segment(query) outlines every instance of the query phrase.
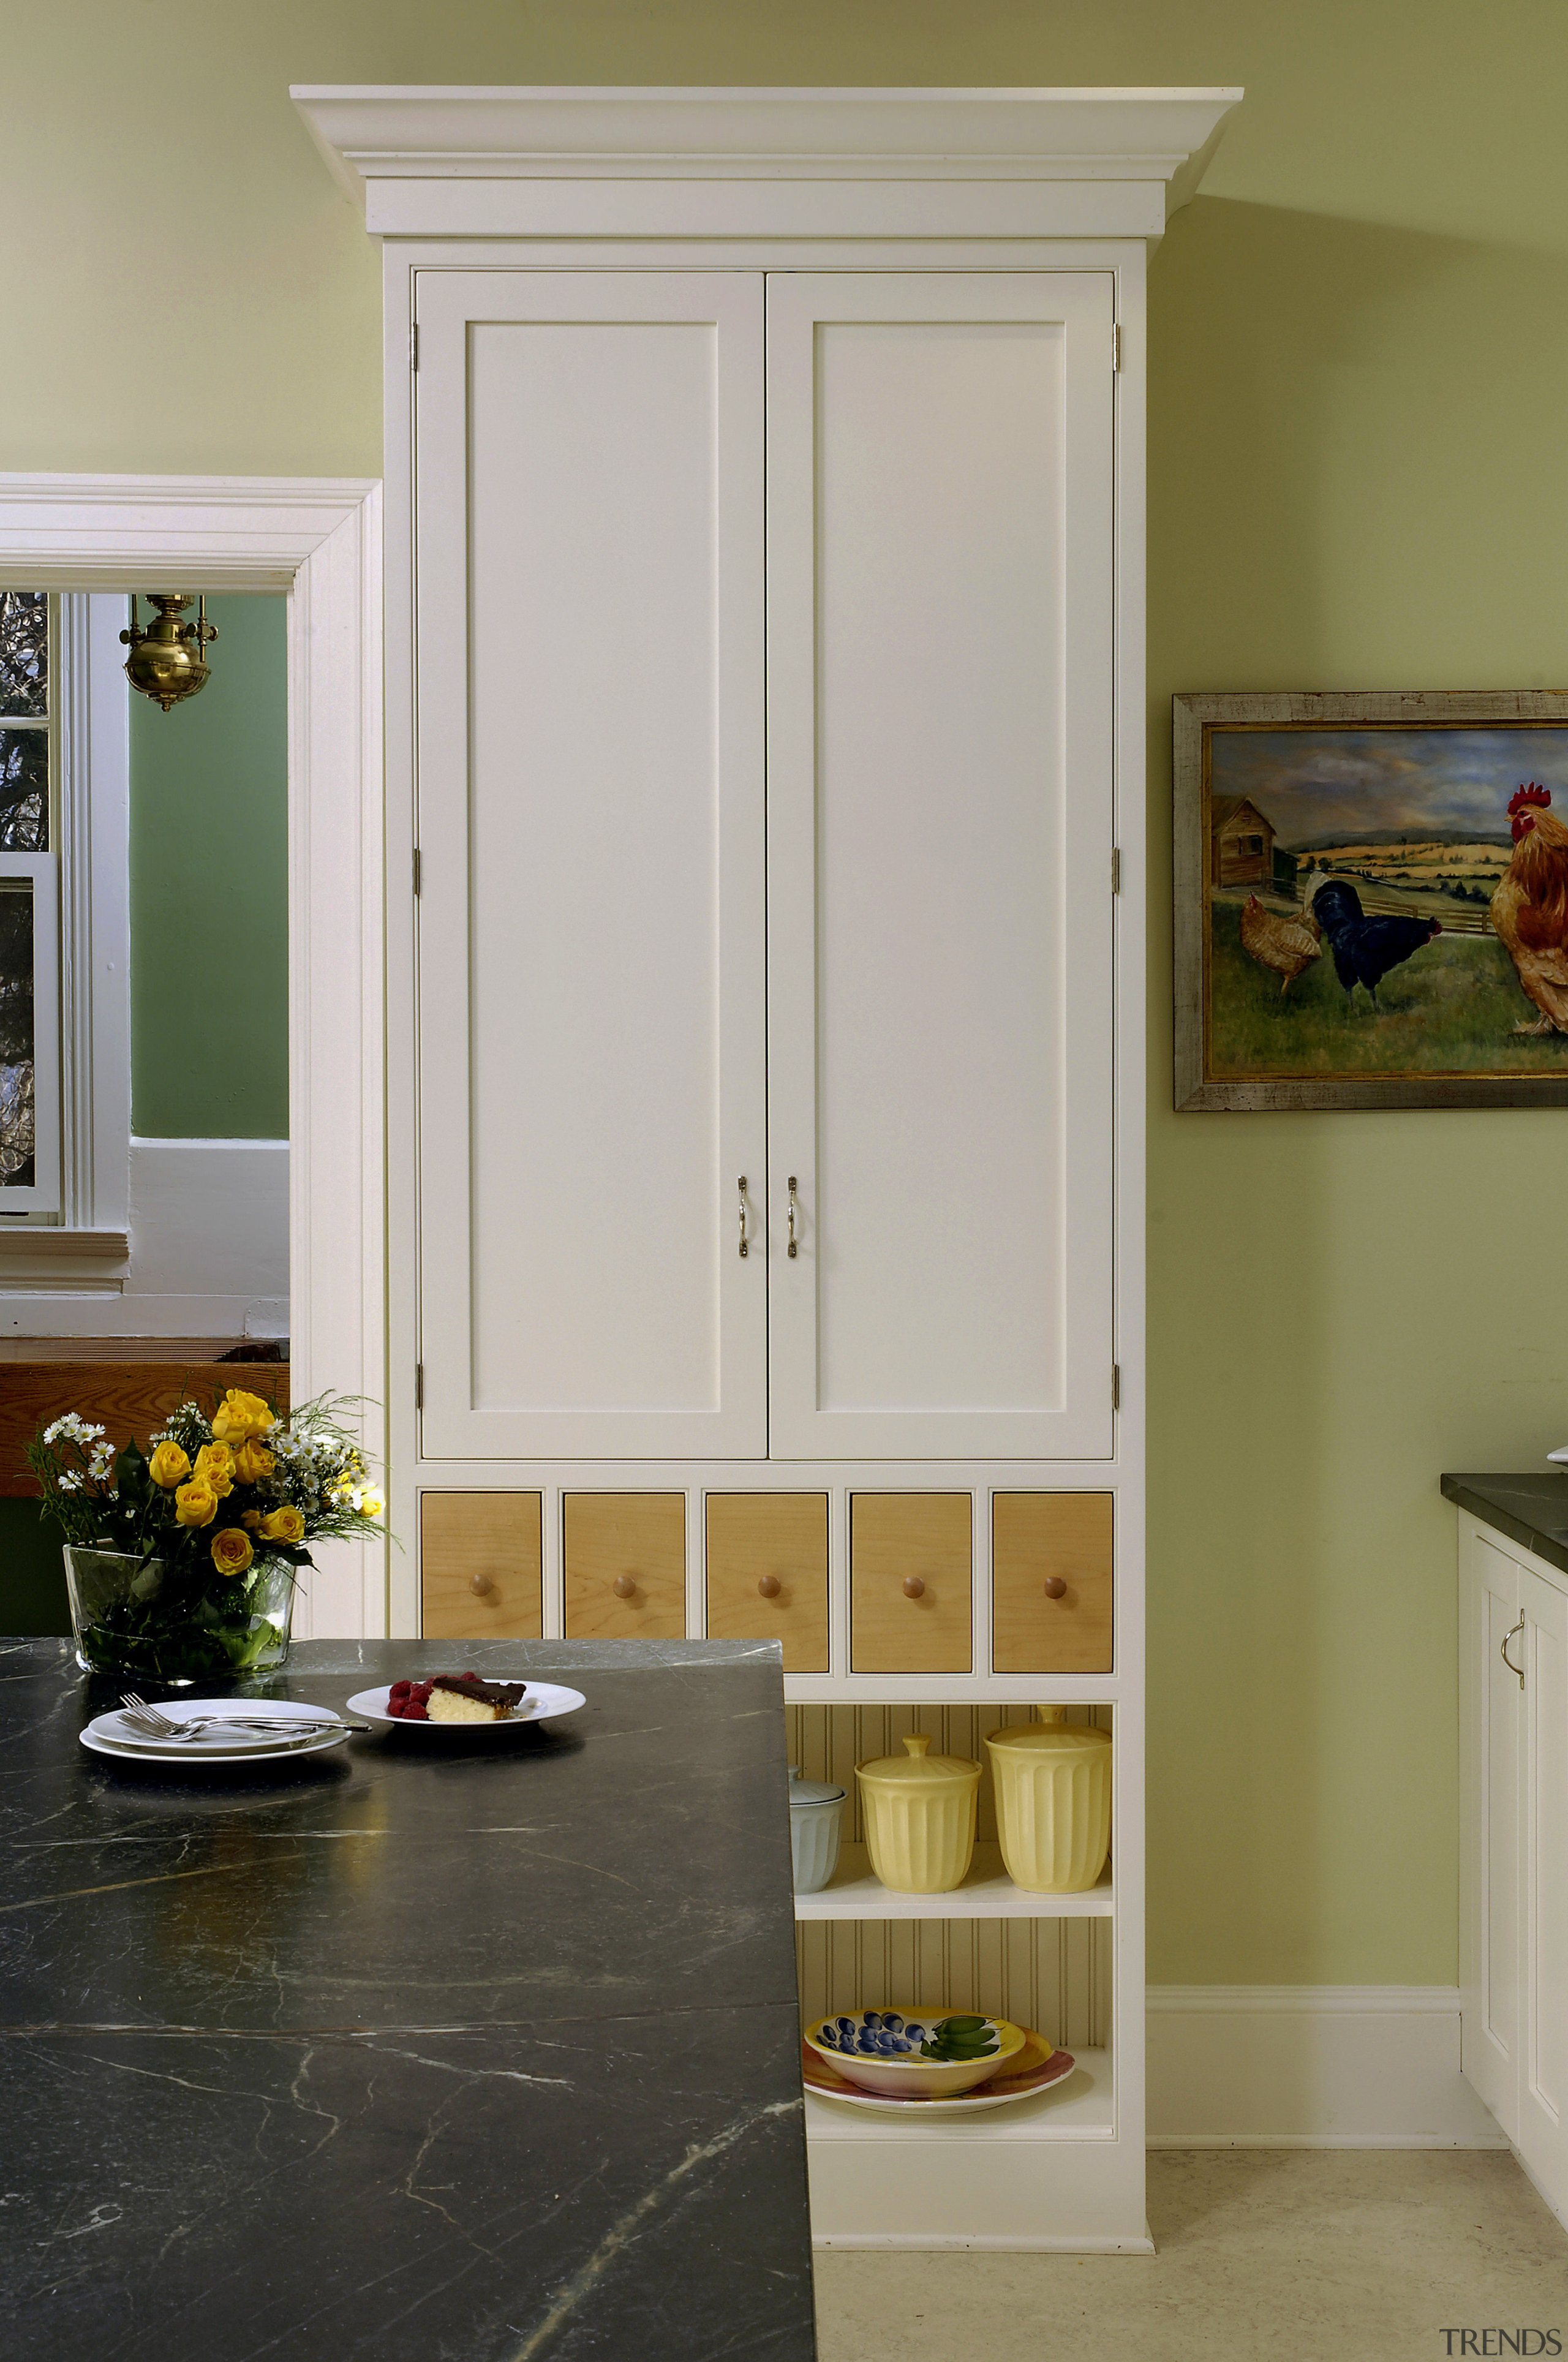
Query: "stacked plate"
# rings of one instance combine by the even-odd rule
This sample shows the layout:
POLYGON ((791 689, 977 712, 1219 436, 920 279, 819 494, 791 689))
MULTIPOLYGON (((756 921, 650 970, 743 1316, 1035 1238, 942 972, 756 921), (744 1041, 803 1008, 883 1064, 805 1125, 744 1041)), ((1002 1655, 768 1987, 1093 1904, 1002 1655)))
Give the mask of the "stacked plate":
POLYGON ((305 1704, 230 1696, 161 1703, 157 1710, 164 1718, 189 1728, 189 1736, 175 1738, 150 1736, 119 1709, 95 1716, 79 1734, 83 1747, 103 1757, 152 1763, 206 1764, 270 1760, 285 1754, 316 1754, 345 1742, 350 1730, 333 1711, 305 1704))

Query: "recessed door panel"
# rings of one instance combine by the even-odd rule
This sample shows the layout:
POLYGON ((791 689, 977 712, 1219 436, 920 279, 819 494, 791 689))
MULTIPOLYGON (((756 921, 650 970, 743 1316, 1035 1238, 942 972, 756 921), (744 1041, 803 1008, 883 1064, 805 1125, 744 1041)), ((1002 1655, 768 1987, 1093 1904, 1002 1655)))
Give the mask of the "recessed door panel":
POLYGON ((711 1638, 778 1638, 783 1645, 785 1672, 828 1672, 828 1498, 824 1493, 710 1494, 706 1502, 706 1632, 711 1638))
POLYGON ((1111 1444, 1110 1194, 1113 300, 1110 274, 843 275, 768 279, 770 1187, 777 1240, 792 1175, 799 1254, 772 1256, 772 1449, 787 1453, 1099 1455, 1111 1444))
POLYGON ((763 992, 760 290, 755 275, 426 272, 419 280, 420 365, 416 381, 421 1286, 425 1456, 722 1454, 765 1451, 765 1100, 763 992), (751 1253, 737 1255, 738 1178, 750 1183, 751 1253))

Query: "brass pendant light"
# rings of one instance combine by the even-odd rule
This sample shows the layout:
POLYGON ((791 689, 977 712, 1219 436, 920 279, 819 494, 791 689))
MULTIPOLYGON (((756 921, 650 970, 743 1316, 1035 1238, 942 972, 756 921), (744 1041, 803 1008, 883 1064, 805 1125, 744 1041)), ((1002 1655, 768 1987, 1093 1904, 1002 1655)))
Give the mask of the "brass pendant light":
POLYGON ((176 703, 197 693, 206 682, 210 670, 203 650, 217 637, 217 630, 205 620, 204 593, 198 598, 198 617, 195 624, 180 620, 193 594, 146 594, 158 614, 144 631, 138 628, 136 593, 132 594, 131 629, 120 633, 119 639, 132 650, 123 668, 134 689, 158 701, 165 713, 176 703))

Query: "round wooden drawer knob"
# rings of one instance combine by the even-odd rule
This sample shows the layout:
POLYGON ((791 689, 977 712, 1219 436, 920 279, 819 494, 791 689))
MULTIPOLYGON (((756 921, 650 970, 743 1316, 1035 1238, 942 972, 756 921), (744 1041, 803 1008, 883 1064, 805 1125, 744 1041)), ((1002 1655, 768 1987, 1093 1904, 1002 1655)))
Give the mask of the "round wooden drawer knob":
POLYGON ((918 1599, 924 1595, 926 1587, 924 1580, 916 1575, 910 1575, 903 1580, 902 1588, 904 1595, 911 1599, 918 1599))
POLYGON ((780 1593, 781 1585, 778 1578, 772 1574, 766 1574, 758 1579, 757 1589, 759 1595, 766 1599, 776 1598, 780 1593))
POLYGON ((492 1592, 494 1585, 491 1577, 483 1572, 477 1572, 470 1576, 469 1587, 473 1595, 482 1597, 492 1592))
POLYGON ((623 1599, 630 1599, 635 1595, 636 1586, 635 1580, 630 1575, 623 1574, 614 1579, 613 1588, 614 1595, 623 1599))
POLYGON ((1043 1588, 1046 1597, 1053 1599, 1059 1599, 1066 1595, 1067 1585, 1065 1580, 1059 1576, 1054 1575, 1044 1579, 1043 1588))

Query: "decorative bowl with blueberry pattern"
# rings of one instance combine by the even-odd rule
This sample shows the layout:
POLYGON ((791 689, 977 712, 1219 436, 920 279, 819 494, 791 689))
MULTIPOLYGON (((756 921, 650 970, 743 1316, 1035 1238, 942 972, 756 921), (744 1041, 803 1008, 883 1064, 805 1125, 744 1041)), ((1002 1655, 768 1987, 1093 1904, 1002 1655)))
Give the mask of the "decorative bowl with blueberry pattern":
POLYGON ((844 2077, 868 2091, 894 2096, 949 2096, 976 2088, 999 2072, 1025 2046, 1025 2030, 1006 2020, 907 2007, 842 2012, 817 2021, 806 2028, 806 2041, 844 2077))

